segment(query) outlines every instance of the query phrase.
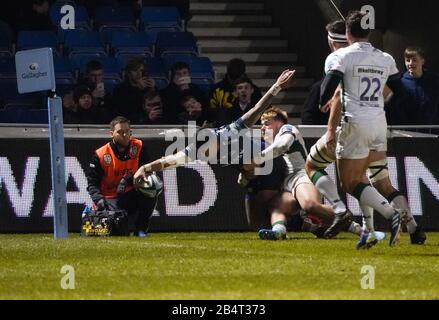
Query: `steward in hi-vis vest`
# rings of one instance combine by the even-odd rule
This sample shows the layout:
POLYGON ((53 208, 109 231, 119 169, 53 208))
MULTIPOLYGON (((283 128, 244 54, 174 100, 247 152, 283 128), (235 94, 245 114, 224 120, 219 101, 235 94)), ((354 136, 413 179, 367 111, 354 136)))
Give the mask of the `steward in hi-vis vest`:
POLYGON ((117 210, 122 209, 127 211, 129 216, 135 213, 139 214, 137 215, 135 235, 142 236, 146 235, 148 227, 148 221, 152 214, 155 207, 157 198, 148 198, 133 188, 133 175, 138 169, 140 164, 149 162, 149 156, 145 147, 142 141, 131 137, 131 132, 129 120, 123 117, 117 117, 110 123, 112 140, 108 143, 96 150, 90 162, 87 174, 88 185, 87 189, 98 210, 117 210))

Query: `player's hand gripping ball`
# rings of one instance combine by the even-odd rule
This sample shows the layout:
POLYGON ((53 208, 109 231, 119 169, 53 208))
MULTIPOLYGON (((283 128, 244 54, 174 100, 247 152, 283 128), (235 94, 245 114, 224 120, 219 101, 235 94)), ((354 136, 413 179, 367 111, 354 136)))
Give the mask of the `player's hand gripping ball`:
POLYGON ((138 184, 137 189, 139 191, 147 197, 153 198, 159 195, 163 190, 163 184, 159 177, 154 173, 151 173, 146 179, 142 179, 138 184))

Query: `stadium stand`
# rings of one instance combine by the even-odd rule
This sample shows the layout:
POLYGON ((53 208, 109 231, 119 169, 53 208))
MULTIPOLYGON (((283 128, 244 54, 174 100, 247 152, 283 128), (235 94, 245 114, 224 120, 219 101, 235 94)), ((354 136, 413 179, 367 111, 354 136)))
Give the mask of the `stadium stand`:
MULTIPOLYGON (((215 73, 210 58, 200 57, 196 38, 192 32, 185 32, 185 20, 191 15, 186 13, 182 15, 179 6, 173 6, 163 1, 163 5, 144 7, 137 12, 133 6, 110 6, 104 0, 103 5, 93 7, 91 4, 77 5, 84 2, 66 1, 55 1, 51 6, 49 12, 50 20, 53 25, 53 31, 39 30, 20 30, 14 39, 14 30, 0 32, 0 109, 4 107, 9 110, 17 110, 41 108, 45 107, 44 94, 39 93, 19 95, 17 90, 14 54, 16 50, 25 50, 42 47, 51 47, 54 51, 54 65, 58 96, 62 96, 70 91, 78 84, 84 73, 86 64, 93 59, 102 63, 104 67, 104 88, 111 93, 114 87, 123 80, 123 74, 126 63, 130 58, 139 57, 143 59, 149 73, 156 83, 157 89, 164 89, 169 83, 169 70, 171 65, 179 61, 187 62, 191 69, 193 83, 198 84, 203 91, 207 93, 215 82, 215 73), (64 30, 59 26, 63 15, 60 9, 64 4, 71 4, 75 9, 75 30, 64 30)), ((24 117, 21 112, 13 119, 8 112, 1 117, 3 121, 23 121, 28 124, 31 119, 39 120, 35 116, 24 117)))
POLYGON ((19 31, 17 39, 17 50, 26 50, 44 47, 48 47, 52 48, 55 52, 59 54, 59 49, 60 45, 59 40, 57 36, 54 32, 50 31, 19 31))
POLYGON ((13 40, 12 33, 9 33, 7 29, 5 28, 1 28, 0 26, 0 58, 3 57, 12 57, 13 51, 13 40))
POLYGON ((179 13, 176 7, 144 7, 141 12, 140 29, 146 31, 153 31, 157 32, 172 31, 177 32, 183 30, 183 26, 180 17, 179 13))
POLYGON ((66 51, 65 54, 72 58, 75 56, 106 56, 107 53, 103 44, 100 36, 98 32, 94 31, 91 32, 83 30, 65 30, 65 36, 64 47, 66 51))
POLYGON ((23 123, 44 124, 48 124, 48 117, 47 110, 37 109, 15 108, 9 108, 7 109, 0 110, 0 123, 23 123))
POLYGON ((196 42, 194 35, 190 32, 158 32, 157 36, 155 48, 155 56, 164 56, 172 54, 182 54, 193 55, 198 56, 198 50, 196 42))
POLYGON ((152 37, 146 32, 124 32, 118 31, 112 33, 110 37, 110 42, 111 48, 116 58, 125 55, 133 56, 133 55, 145 57, 152 56, 153 54, 153 47, 154 45, 152 37))

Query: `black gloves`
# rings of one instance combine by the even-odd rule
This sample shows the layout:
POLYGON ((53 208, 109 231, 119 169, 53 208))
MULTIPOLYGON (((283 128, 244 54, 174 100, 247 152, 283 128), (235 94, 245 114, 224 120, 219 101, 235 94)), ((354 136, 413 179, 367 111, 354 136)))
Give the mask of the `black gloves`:
POLYGON ((103 198, 99 200, 96 204, 97 210, 99 211, 103 211, 108 209, 108 206, 105 199, 103 198))
POLYGON ((133 184, 133 174, 131 173, 129 173, 122 178, 117 188, 117 194, 120 195, 125 193, 125 191, 126 187, 134 185, 133 184))

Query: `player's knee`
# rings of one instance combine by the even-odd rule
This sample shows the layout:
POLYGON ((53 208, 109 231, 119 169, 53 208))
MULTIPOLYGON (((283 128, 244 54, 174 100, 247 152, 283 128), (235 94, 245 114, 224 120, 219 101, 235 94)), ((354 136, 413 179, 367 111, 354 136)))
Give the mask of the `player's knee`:
POLYGON ((315 200, 311 199, 306 199, 301 205, 302 209, 306 211, 307 213, 314 212, 318 211, 318 210, 321 205, 321 203, 315 200))
POLYGON ((388 167, 386 158, 381 160, 375 161, 370 163, 368 168, 367 170, 367 174, 370 181, 374 184, 375 184, 380 181, 385 180, 389 178, 388 167))
POLYGON ((309 177, 311 178, 313 176, 316 171, 316 169, 310 162, 306 161, 305 166, 305 170, 308 176, 309 177))

